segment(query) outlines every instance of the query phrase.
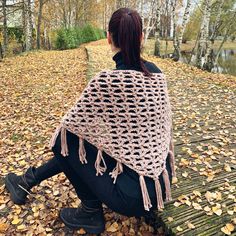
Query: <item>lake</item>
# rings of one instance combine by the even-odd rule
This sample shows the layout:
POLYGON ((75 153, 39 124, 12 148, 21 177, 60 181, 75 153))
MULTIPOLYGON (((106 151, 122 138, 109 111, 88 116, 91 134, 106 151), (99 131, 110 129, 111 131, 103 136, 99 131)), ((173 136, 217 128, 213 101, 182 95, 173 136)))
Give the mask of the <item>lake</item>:
MULTIPOLYGON (((236 76, 236 49, 222 49, 222 50, 219 57, 218 64, 213 67, 211 71, 212 72, 220 73, 229 74, 236 76)), ((185 63, 188 63, 191 53, 190 55, 190 52, 182 52, 182 56, 181 61, 185 63)), ((213 53, 216 53, 216 51, 213 51, 213 53)))

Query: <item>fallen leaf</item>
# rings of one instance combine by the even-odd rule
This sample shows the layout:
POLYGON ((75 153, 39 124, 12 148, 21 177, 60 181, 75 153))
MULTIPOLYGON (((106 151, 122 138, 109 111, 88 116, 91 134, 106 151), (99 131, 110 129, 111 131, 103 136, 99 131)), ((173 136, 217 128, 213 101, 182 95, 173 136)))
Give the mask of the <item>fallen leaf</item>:
POLYGON ((212 211, 217 215, 220 216, 222 213, 222 209, 221 209, 217 207, 212 207, 212 211))
POLYGON ((23 221, 17 217, 14 217, 13 222, 12 220, 11 224, 15 225, 20 223, 21 222, 23 221))
POLYGON ((9 227, 9 225, 5 223, 0 223, 0 233, 5 233, 9 227))
POLYGON ((195 227, 192 223, 188 222, 187 225, 189 229, 194 229, 195 227))
POLYGON ((119 231, 118 230, 119 225, 115 222, 113 224, 106 229, 106 231, 114 233, 113 232, 119 231))
POLYGON ((176 231, 184 231, 182 230, 184 229, 179 226, 178 225, 176 229, 178 230, 176 231))
POLYGON ((171 221, 175 220, 171 217, 169 217, 167 218, 169 222, 173 222, 171 221))

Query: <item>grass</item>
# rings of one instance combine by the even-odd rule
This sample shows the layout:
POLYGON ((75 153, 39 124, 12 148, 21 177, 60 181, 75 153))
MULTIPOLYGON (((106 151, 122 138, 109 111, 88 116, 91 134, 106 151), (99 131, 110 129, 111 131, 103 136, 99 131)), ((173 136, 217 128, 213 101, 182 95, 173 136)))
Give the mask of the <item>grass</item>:
MULTIPOLYGON (((148 54, 151 55, 155 54, 154 53, 154 48, 155 40, 153 39, 148 39, 148 40, 145 46, 143 51, 148 54)), ((181 50, 184 51, 191 51, 195 44, 195 41, 189 41, 186 43, 181 45, 181 50)), ((234 42, 229 41, 224 44, 223 49, 236 49, 236 41, 234 42)), ((167 54, 172 53, 174 50, 173 43, 172 41, 168 41, 167 54)), ((161 54, 165 54, 165 52, 166 42, 163 40, 161 40, 161 54)), ((218 49, 220 45, 221 41, 216 41, 213 48, 216 49, 218 49)))

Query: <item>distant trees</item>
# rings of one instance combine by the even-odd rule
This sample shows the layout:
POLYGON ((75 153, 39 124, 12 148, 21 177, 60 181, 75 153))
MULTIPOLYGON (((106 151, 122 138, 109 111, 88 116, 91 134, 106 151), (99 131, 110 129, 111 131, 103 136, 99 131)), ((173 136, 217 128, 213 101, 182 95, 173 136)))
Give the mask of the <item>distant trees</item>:
POLYGON ((233 22, 235 18, 236 11, 234 10, 235 0, 204 0, 201 5, 197 5, 189 22, 184 37, 197 40, 194 48, 193 48, 191 57, 190 62, 200 68, 210 70, 216 63, 218 59, 219 54, 223 46, 226 41, 232 34, 236 32, 236 27, 233 22), (213 53, 213 48, 216 48, 215 43, 216 39, 221 39, 221 43, 216 53, 213 53))
POLYGON ((163 48, 161 48, 161 38, 165 43, 165 48, 164 52, 165 56, 169 53, 168 49, 171 41, 174 49, 172 55, 175 60, 181 60, 182 41, 195 40, 194 46, 192 49, 192 55, 188 61, 193 64, 206 69, 212 66, 218 58, 221 50, 224 44, 231 36, 235 36, 236 26, 234 22, 236 0, 142 0, 60 0, 16 0, 8 6, 6 0, 0 0, 0 27, 2 38, 2 43, 3 53, 7 50, 9 39, 9 32, 10 23, 9 19, 15 17, 14 13, 17 11, 20 16, 21 26, 16 26, 21 28, 23 34, 19 41, 22 43, 24 51, 28 51, 34 48, 40 49, 42 47, 50 49, 52 44, 55 40, 55 33, 58 29, 63 28, 68 29, 76 27, 84 27, 87 23, 91 24, 95 27, 102 28, 106 31, 111 14, 117 9, 121 7, 127 7, 138 10, 142 19, 143 29, 145 34, 144 41, 144 46, 150 36, 155 38, 154 54, 159 57, 163 52, 163 48), (217 54, 213 59, 213 48, 215 48, 215 41, 220 38, 222 40, 217 54))

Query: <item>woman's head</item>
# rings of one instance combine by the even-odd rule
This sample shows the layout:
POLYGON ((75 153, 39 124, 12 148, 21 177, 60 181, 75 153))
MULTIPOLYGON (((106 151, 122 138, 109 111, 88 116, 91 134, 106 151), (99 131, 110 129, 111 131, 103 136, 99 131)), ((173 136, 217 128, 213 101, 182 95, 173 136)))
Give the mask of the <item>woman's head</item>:
POLYGON ((137 11, 127 8, 120 8, 112 14, 108 27, 108 40, 115 48, 120 49, 124 59, 124 63, 129 66, 137 66, 141 68, 141 70, 145 72, 145 74, 150 75, 150 72, 146 68, 140 55, 141 51, 141 43, 143 38, 142 25, 142 20, 140 16, 137 11))

